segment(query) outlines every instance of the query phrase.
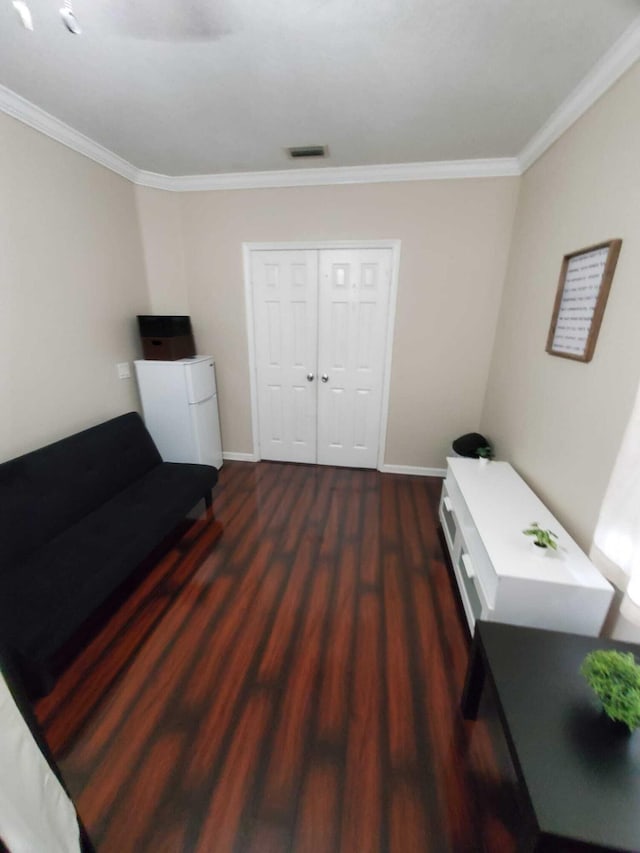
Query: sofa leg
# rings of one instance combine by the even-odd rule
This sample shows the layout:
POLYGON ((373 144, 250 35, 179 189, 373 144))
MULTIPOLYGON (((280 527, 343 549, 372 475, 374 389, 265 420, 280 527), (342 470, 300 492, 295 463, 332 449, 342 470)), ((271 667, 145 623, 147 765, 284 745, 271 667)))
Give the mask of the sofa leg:
POLYGON ((210 491, 206 493, 204 497, 205 505, 207 509, 211 508, 212 504, 212 495, 211 491, 210 491))

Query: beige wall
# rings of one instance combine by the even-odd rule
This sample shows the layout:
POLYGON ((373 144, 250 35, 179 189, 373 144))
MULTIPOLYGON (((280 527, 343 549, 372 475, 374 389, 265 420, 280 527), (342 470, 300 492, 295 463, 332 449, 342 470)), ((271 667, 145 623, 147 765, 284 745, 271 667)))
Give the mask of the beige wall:
POLYGON ((481 426, 496 443, 499 455, 512 461, 585 548, 589 547, 600 504, 640 380, 640 169, 637 161, 640 150, 640 67, 638 63, 523 176, 503 301, 481 426), (589 365, 546 355, 545 344, 563 254, 615 236, 624 241, 594 357, 589 365))
POLYGON ((189 314, 185 278, 185 267, 182 213, 182 194, 136 186, 135 191, 145 265, 146 277, 150 298, 152 314, 189 314))
MULTIPOLYGON (((187 301, 199 350, 216 357, 224 449, 244 453, 252 450, 249 375, 242 260, 242 242, 380 239, 400 238, 402 245, 392 371, 386 463, 442 468, 450 440, 462 432, 478 428, 507 256, 519 180, 503 178, 284 189, 186 193, 181 195, 187 301)), ((167 234, 174 212, 154 209, 153 190, 142 190, 141 217, 153 217, 158 231, 167 234)), ((150 279, 153 303, 181 310, 185 302, 178 287, 168 301, 166 278, 150 279)))
POLYGON ((134 316, 141 312, 192 314, 199 350, 213 352, 217 362, 225 450, 250 453, 252 446, 242 255, 242 242, 400 238, 402 245, 386 459, 387 463, 441 468, 451 437, 478 426, 504 272, 518 184, 516 178, 182 194, 140 188, 5 115, 0 115, 2 146, 0 214, 0 356, 5 367, 0 377, 0 458, 7 458, 139 405, 134 380, 117 380, 115 364, 139 356, 134 316))
POLYGON ((135 380, 117 380, 116 362, 131 360, 138 354, 134 316, 149 309, 133 188, 128 181, 7 116, 0 113, 0 413, 0 459, 5 459, 138 406, 135 380))

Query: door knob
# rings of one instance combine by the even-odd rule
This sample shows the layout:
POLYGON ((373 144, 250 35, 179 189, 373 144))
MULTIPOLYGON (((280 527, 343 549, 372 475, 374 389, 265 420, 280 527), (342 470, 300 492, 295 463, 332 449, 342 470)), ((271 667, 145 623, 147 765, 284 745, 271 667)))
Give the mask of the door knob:
POLYGON ((312 382, 314 378, 314 374, 312 373, 308 373, 306 377, 308 382, 312 382))
POLYGON ((329 377, 328 374, 324 373, 321 377, 322 382, 325 383, 329 381, 329 377))

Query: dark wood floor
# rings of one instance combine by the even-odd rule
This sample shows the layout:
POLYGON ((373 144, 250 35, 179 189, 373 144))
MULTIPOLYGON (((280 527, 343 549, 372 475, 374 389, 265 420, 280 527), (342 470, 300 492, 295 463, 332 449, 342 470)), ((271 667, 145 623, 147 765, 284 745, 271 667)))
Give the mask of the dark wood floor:
POLYGON ((374 851, 511 851, 517 811, 510 787, 502 784, 500 745, 486 720, 465 724, 457 710, 469 646, 437 535, 437 500, 441 481, 342 469, 267 463, 225 463, 211 511, 194 523, 63 676, 53 693, 38 704, 37 712, 81 814, 100 853, 135 851, 257 851, 361 852, 374 851))

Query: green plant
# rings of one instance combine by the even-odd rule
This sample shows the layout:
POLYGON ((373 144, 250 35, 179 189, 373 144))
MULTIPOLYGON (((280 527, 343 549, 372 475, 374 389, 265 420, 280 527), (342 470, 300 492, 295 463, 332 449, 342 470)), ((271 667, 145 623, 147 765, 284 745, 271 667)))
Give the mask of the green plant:
POLYGON ((549 548, 553 550, 557 550, 558 546, 557 542, 558 536, 551 530, 541 528, 537 522, 532 522, 529 527, 522 532, 526 535, 535 537, 535 545, 541 548, 549 548))
POLYGON ((478 448, 476 452, 478 458, 483 458, 489 460, 493 459, 494 453, 492 446, 488 445, 483 447, 478 448))
POLYGON ((605 712, 611 719, 627 725, 630 731, 640 727, 640 667, 635 661, 633 653, 604 650, 596 650, 586 656, 580 668, 581 673, 599 698, 605 712))

